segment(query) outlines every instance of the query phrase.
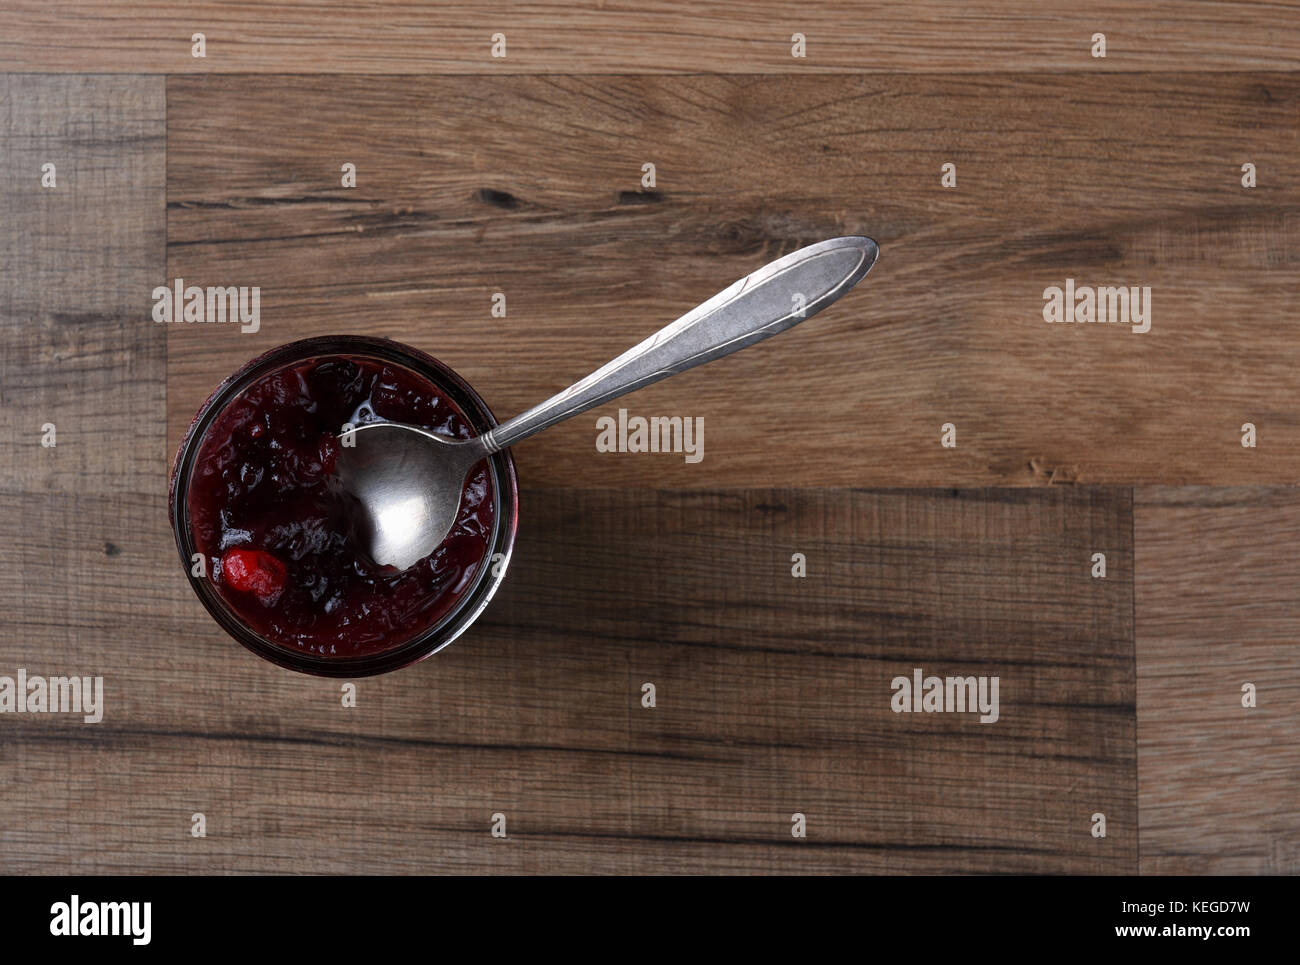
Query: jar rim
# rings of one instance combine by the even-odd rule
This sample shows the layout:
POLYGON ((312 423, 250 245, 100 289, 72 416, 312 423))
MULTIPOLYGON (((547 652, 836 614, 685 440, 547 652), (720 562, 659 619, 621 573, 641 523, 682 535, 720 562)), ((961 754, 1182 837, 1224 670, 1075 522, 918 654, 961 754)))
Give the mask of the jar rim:
POLYGON ((219 627, 249 650, 272 663, 291 670, 326 677, 360 677, 389 672, 422 660, 452 643, 479 617, 505 578, 513 550, 518 520, 518 488, 514 461, 508 449, 494 454, 489 460, 494 496, 493 530, 485 557, 473 584, 435 624, 399 646, 358 657, 325 657, 293 650, 269 640, 249 627, 218 594, 208 577, 193 575, 192 557, 196 553, 187 502, 193 464, 208 429, 224 408, 256 379, 286 365, 326 355, 352 355, 404 366, 436 385, 461 409, 476 434, 481 434, 499 425, 490 408, 464 378, 435 357, 393 339, 352 335, 329 335, 306 338, 279 345, 245 363, 218 385, 195 414, 176 452, 169 483, 169 517, 181 562, 192 589, 219 627))

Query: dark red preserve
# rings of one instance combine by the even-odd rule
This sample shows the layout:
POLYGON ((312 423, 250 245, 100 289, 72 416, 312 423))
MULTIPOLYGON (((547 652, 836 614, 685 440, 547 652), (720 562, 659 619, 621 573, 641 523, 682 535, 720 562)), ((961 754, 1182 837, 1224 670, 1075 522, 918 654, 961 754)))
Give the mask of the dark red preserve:
POLYGON ((280 646, 329 658, 366 656, 399 646, 433 626, 457 603, 487 559, 495 514, 488 465, 480 464, 467 477, 456 524, 440 548, 403 573, 374 563, 351 533, 356 514, 334 471, 343 425, 386 420, 409 423, 459 439, 474 435, 468 419, 435 384, 405 367, 338 354, 289 365, 260 378, 230 402, 212 422, 196 458, 187 500, 195 548, 207 558, 216 591, 251 628, 280 646))

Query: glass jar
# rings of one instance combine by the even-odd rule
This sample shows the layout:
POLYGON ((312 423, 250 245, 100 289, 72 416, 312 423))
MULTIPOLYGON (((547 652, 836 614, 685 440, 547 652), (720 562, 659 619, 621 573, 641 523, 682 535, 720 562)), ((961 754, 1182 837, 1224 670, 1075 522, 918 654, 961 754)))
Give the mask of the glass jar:
POLYGON ((458 638, 484 610, 505 577, 516 535, 518 497, 515 464, 508 450, 495 454, 489 461, 494 510, 487 555, 452 607, 426 630, 390 648, 359 656, 326 656, 274 642, 250 625, 219 593, 211 580, 211 561, 206 560, 201 575, 195 575, 194 559, 199 550, 190 524, 189 501, 195 462, 203 447, 206 434, 221 412, 258 380, 278 370, 325 356, 348 356, 401 367, 432 383, 461 410, 475 434, 482 434, 498 425, 491 411, 470 385, 447 366, 422 352, 392 340, 359 336, 327 336, 300 340, 280 346, 249 362, 220 384, 199 410, 180 445, 172 470, 170 486, 170 518, 181 561, 191 585, 206 609, 225 631, 254 653, 282 667, 315 675, 352 678, 387 672, 426 658, 458 638))

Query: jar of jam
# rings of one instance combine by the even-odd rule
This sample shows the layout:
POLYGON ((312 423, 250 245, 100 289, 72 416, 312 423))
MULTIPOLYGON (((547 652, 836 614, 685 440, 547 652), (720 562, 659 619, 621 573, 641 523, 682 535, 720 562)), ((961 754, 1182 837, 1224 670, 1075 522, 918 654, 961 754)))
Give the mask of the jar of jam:
POLYGON ((218 624, 247 648, 280 666, 317 675, 355 677, 390 671, 431 655, 463 633, 484 609, 504 578, 517 528, 517 483, 513 458, 504 450, 474 467, 464 483, 456 524, 438 549, 405 571, 375 564, 352 531, 359 514, 334 472, 339 447, 349 443, 346 428, 376 421, 404 422, 455 438, 470 438, 496 426, 495 417, 466 381, 432 357, 392 340, 352 336, 330 336, 291 342, 254 359, 222 383, 199 410, 178 451, 171 478, 170 513, 178 550, 192 587, 218 624))

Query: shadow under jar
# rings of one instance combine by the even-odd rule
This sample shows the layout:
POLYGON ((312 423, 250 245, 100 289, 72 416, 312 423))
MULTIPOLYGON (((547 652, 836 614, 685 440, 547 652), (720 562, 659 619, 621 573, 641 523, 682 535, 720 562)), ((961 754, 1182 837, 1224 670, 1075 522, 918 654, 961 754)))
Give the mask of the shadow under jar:
POLYGON ((387 672, 429 656, 462 634, 484 609, 504 578, 517 529, 517 479, 509 451, 500 452, 476 466, 465 480, 456 524, 437 550, 403 572, 374 563, 365 552, 366 540, 353 530, 361 516, 333 470, 344 425, 381 421, 405 422, 458 439, 479 435, 498 425, 490 410, 468 383, 432 357, 395 341, 357 336, 327 336, 285 344, 246 364, 218 387, 198 412, 178 451, 171 478, 170 515, 179 553, 192 587, 219 625, 253 652, 288 669, 325 676, 354 677, 387 672))

